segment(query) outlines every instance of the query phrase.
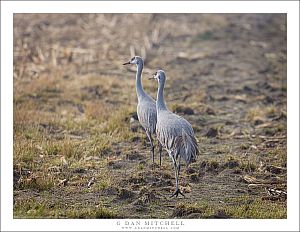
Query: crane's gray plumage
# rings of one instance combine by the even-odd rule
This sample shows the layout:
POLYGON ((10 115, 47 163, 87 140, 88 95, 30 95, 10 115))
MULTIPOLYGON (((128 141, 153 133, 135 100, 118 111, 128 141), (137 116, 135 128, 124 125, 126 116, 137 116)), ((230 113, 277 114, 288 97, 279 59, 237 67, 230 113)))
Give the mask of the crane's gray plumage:
POLYGON ((156 123, 157 121, 156 104, 154 101, 146 99, 140 100, 137 106, 137 114, 140 122, 143 128, 148 132, 152 134, 155 134, 156 123))
POLYGON ((196 139, 194 138, 194 134, 193 130, 188 122, 184 119, 168 111, 165 111, 160 113, 157 125, 157 136, 162 145, 169 151, 172 151, 176 159, 179 154, 185 161, 188 165, 191 161, 191 160, 195 159, 198 153, 198 149, 196 139))
MULTIPOLYGON (((136 64, 137 66, 136 79, 136 89, 138 101, 137 108, 137 113, 139 121, 144 129, 150 142, 151 146, 152 160, 154 165, 154 146, 153 142, 152 135, 156 133, 157 114, 156 107, 156 101, 144 91, 141 81, 141 76, 144 64, 143 59, 138 56, 134 56, 129 62, 125 63, 124 64, 124 65, 129 64, 136 64)), ((162 148, 159 142, 160 163, 161 165, 161 152, 162 148)))
POLYGON ((197 142, 195 138, 193 129, 191 125, 188 121, 181 117, 169 111, 166 106, 163 93, 166 77, 164 71, 158 70, 153 78, 158 80, 158 87, 156 107, 157 109, 157 122, 156 129, 157 137, 161 144, 167 151, 172 160, 174 166, 175 172, 176 186, 176 190, 172 196, 180 194, 183 195, 180 190, 179 187, 180 160, 182 157, 188 166, 192 160, 194 160, 199 153, 197 142))

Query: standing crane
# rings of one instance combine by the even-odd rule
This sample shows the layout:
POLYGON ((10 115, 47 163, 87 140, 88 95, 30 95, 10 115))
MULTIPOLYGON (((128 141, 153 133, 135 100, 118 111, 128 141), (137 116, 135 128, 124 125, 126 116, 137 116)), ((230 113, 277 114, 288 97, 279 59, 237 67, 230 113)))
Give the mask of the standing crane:
POLYGON ((175 172, 176 188, 175 192, 171 196, 171 197, 175 196, 178 197, 178 194, 184 195, 179 188, 179 176, 181 164, 180 163, 182 157, 187 166, 194 160, 199 153, 197 142, 195 138, 193 129, 191 125, 188 121, 181 117, 169 111, 165 104, 163 91, 166 79, 165 71, 158 70, 152 79, 156 79, 158 82, 158 88, 156 105, 157 113, 157 120, 156 131, 157 137, 163 147, 167 150, 168 154, 172 160, 175 172))
MULTIPOLYGON (((138 56, 134 56, 131 60, 123 64, 124 65, 132 64, 136 64, 137 68, 136 77, 136 89, 138 101, 137 108, 137 113, 139 121, 144 129, 148 138, 150 142, 151 147, 152 161, 154 165, 154 146, 153 142, 152 135, 156 133, 157 114, 156 107, 156 103, 154 99, 145 92, 142 86, 141 77, 142 72, 144 64, 144 62, 142 58, 138 56)), ((160 143, 158 141, 159 150, 160 162, 160 166, 161 164, 161 157, 162 147, 160 143)))

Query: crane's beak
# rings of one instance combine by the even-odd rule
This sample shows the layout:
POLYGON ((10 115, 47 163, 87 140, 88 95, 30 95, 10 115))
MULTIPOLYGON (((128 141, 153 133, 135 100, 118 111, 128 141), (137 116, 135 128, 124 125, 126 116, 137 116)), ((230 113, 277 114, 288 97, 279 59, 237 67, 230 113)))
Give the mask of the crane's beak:
POLYGON ((128 62, 122 64, 125 65, 131 64, 129 60, 128 62))
POLYGON ((154 73, 153 76, 148 78, 149 80, 156 79, 156 75, 154 73))

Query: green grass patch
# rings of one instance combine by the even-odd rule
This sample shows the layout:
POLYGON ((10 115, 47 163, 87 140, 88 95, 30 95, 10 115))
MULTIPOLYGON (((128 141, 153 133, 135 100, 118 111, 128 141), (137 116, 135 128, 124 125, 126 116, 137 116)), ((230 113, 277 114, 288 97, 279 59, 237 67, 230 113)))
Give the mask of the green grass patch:
POLYGON ((225 212, 230 215, 234 218, 243 218, 262 219, 275 218, 282 219, 287 217, 287 210, 285 205, 280 203, 265 201, 259 200, 255 200, 251 203, 247 202, 243 202, 245 203, 240 205, 234 206, 228 206, 224 208, 225 212))
POLYGON ((100 207, 91 208, 83 209, 75 209, 67 211, 66 214, 67 218, 88 219, 109 219, 116 218, 118 217, 116 213, 111 210, 108 209, 100 206, 100 207))
POLYGON ((283 219, 287 217, 287 212, 285 203, 281 202, 264 201, 259 199, 253 200, 246 196, 244 197, 232 198, 223 200, 226 202, 216 205, 209 202, 181 203, 176 204, 171 216, 178 218, 192 218, 221 219, 231 218, 240 219, 283 219))
POLYGON ((25 189, 31 189, 41 191, 45 191, 50 189, 54 186, 54 182, 52 178, 48 176, 43 176, 41 177, 31 177, 23 179, 18 183, 16 189, 24 190, 25 189))
POLYGON ((18 202, 14 204, 14 218, 33 218, 37 219, 42 218, 60 218, 79 219, 83 218, 88 219, 101 219, 118 218, 118 214, 113 210, 100 205, 93 206, 89 207, 83 207, 83 208, 75 206, 67 206, 61 202, 54 203, 43 201, 44 202, 39 202, 34 199, 30 199, 22 202, 18 202))

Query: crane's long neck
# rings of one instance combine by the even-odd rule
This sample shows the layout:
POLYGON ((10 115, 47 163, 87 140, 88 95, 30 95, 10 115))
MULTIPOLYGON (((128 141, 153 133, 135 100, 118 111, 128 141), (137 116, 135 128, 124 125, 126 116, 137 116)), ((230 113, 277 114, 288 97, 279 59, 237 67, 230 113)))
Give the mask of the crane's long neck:
POLYGON ((143 89, 141 81, 141 76, 143 68, 143 64, 142 63, 137 65, 136 80, 136 90, 138 99, 143 96, 145 95, 144 89, 143 89))
POLYGON ((157 95, 157 99, 156 104, 158 113, 163 110, 167 110, 167 109, 164 99, 164 95, 163 90, 164 92, 164 87, 165 81, 161 81, 163 82, 159 82, 158 90, 157 95))

